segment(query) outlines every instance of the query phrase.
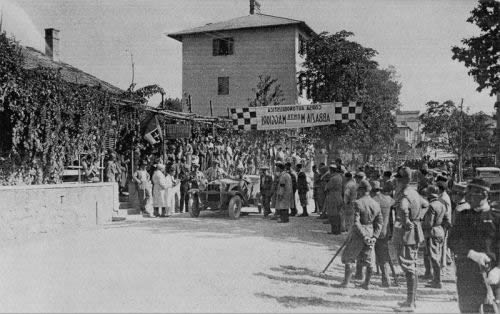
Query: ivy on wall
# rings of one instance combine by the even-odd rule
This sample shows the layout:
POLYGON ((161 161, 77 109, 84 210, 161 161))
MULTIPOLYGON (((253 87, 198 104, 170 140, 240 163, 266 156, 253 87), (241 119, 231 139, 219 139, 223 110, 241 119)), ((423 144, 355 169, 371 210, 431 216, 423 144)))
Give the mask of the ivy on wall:
MULTIPOLYGON (((73 162, 78 154, 85 152, 96 156, 104 152, 104 136, 112 126, 120 135, 133 133, 136 128, 136 114, 133 108, 121 106, 116 101, 117 95, 111 95, 101 88, 75 84, 64 81, 57 70, 42 68, 27 70, 23 68, 23 58, 19 44, 12 38, 7 37, 5 33, 0 33, 0 124, 0 165, 4 169, 0 174, 0 184, 44 184, 61 182, 61 175, 65 166, 73 162)), ((127 97, 125 93, 117 97, 127 97)))

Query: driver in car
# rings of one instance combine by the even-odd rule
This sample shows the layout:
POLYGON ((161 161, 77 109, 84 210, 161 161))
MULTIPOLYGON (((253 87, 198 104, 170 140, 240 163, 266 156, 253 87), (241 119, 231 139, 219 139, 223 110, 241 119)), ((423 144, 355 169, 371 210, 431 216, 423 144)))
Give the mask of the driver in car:
POLYGON ((207 178, 209 182, 227 177, 227 173, 220 167, 220 162, 216 160, 212 162, 212 167, 208 168, 205 173, 207 178))
POLYGON ((192 166, 192 170, 190 175, 191 181, 191 188, 197 188, 200 190, 205 190, 207 187, 208 182, 204 174, 199 169, 199 164, 193 162, 192 166))

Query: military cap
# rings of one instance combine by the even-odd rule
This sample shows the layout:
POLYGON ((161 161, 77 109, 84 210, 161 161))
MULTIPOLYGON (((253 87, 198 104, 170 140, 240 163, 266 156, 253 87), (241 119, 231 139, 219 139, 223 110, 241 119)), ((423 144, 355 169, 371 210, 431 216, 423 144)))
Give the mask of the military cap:
POLYGON ((411 171, 409 167, 404 166, 400 168, 399 167, 397 174, 394 176, 397 178, 410 178, 411 176, 411 171))
POLYGON ((355 175, 355 177, 359 178, 363 178, 367 176, 366 175, 363 171, 358 171, 355 175))
POLYGON ((333 163, 332 162, 329 166, 329 168, 337 168, 337 165, 333 163))
POLYGON ((267 166, 262 166, 261 165, 260 170, 268 170, 271 168, 267 166))
POLYGON ((381 190, 381 186, 380 181, 376 180, 371 183, 372 185, 372 189, 376 191, 377 191, 381 190))
POLYGON ((485 190, 485 191, 489 192, 491 184, 483 179, 479 178, 475 178, 471 180, 471 181, 468 185, 468 187, 474 187, 485 190))
POLYGON ((372 190, 372 186, 370 184, 367 180, 361 180, 358 185, 358 189, 362 189, 368 192, 370 192, 372 190))
POLYGON ((439 188, 435 185, 429 185, 425 190, 426 193, 428 197, 439 197, 439 188))

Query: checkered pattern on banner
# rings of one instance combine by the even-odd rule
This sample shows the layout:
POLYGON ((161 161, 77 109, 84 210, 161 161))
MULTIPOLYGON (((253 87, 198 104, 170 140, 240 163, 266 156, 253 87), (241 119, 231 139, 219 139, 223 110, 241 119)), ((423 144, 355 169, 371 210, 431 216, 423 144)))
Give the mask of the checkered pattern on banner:
POLYGON ((362 110, 362 106, 359 104, 355 102, 343 102, 341 106, 338 106, 337 102, 335 105, 334 121, 344 123, 351 121, 360 119, 361 117, 362 110))
POLYGON ((257 120, 255 108, 251 108, 247 107, 248 108, 235 108, 231 109, 231 113, 233 122, 233 129, 238 130, 257 130, 257 120))

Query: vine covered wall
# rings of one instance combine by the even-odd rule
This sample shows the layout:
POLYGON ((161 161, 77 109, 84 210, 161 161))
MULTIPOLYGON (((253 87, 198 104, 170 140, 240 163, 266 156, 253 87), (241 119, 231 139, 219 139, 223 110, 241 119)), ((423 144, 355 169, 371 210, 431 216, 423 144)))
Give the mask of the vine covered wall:
POLYGON ((72 163, 78 155, 83 152, 97 156, 105 151, 104 137, 112 127, 120 135, 133 134, 136 126, 136 113, 134 109, 120 105, 114 100, 125 95, 113 95, 101 88, 75 84, 65 81, 57 70, 43 68, 29 69, 23 68, 22 47, 12 38, 7 37, 5 33, 0 33, 0 181, 2 185, 60 183, 64 167, 72 163))

